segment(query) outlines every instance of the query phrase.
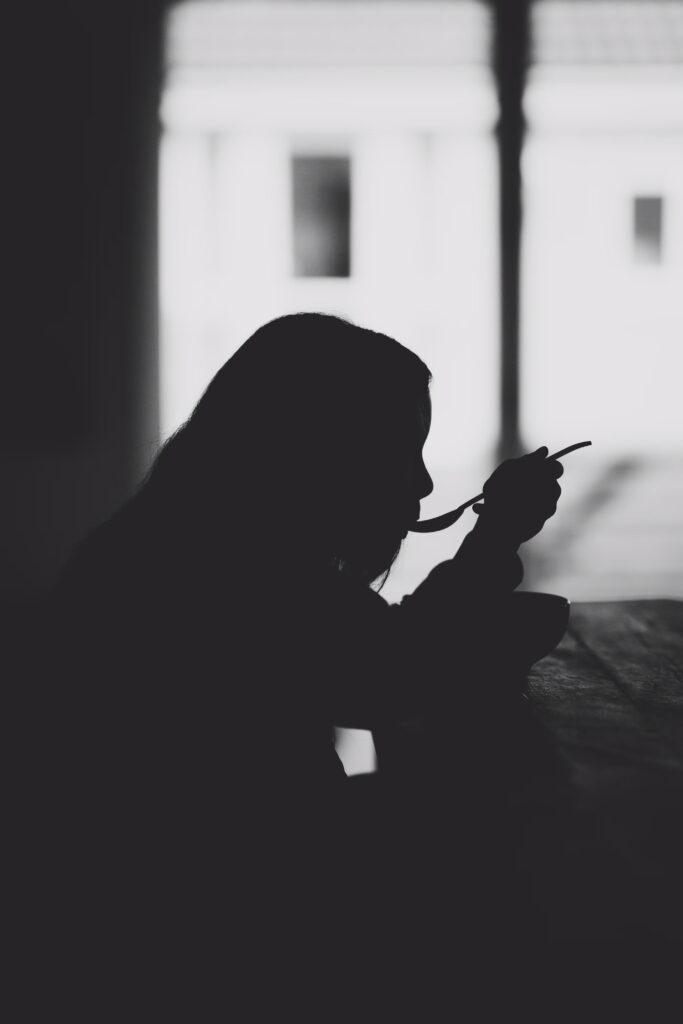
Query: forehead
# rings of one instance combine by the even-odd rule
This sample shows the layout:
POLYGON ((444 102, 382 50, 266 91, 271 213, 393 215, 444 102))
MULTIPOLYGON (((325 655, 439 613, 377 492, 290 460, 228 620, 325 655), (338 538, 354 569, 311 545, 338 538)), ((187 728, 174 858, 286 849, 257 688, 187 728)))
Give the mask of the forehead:
POLYGON ((427 389, 416 395, 414 391, 410 394, 390 395, 380 409, 376 407, 372 415, 376 416, 377 440, 391 438, 401 446, 406 444, 413 445, 418 441, 421 447, 425 442, 430 430, 432 415, 431 401, 429 393, 427 389))
POLYGON ((427 389, 420 398, 418 406, 418 424, 422 434, 426 438, 430 430, 432 414, 431 397, 427 389))

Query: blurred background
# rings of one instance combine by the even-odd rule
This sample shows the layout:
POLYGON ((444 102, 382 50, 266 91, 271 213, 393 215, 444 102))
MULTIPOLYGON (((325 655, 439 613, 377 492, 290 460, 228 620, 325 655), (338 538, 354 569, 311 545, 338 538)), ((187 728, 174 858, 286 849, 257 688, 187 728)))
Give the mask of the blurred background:
MULTIPOLYGON (((68 0, 58 5, 18 5, 10 16, 6 245, 13 270, 0 397, 0 454, 6 486, 1 529, 2 598, 8 612, 46 591, 75 544, 131 492, 164 439, 185 419, 215 370, 259 324, 278 314, 307 309, 335 312, 396 337, 420 354, 432 369, 434 420, 425 455, 436 484, 422 515, 436 515, 476 494, 498 458, 547 445, 552 450, 589 438, 594 446, 567 458, 560 513, 526 549, 526 588, 560 591, 572 600, 683 596, 683 288, 683 2, 679 0, 333 0, 68 0)), ((453 553, 473 520, 467 517, 445 534, 410 537, 382 593, 390 601, 412 590, 434 564, 453 553)), ((348 735, 344 757, 353 771, 372 761, 368 737, 348 735)))

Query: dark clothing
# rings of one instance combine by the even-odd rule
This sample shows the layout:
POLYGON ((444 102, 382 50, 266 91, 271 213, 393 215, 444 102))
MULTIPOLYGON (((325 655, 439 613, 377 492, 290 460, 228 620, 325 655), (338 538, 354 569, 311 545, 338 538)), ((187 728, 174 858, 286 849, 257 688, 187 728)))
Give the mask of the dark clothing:
POLYGON ((467 708, 468 674, 481 649, 486 621, 523 575, 519 558, 478 528, 468 537, 455 558, 438 566, 413 594, 392 607, 370 589, 341 574, 287 559, 254 561, 253 553, 208 551, 200 535, 180 551, 163 526, 156 530, 134 502, 80 546, 47 608, 49 644, 42 658, 38 783, 51 863, 44 879, 54 927, 99 984, 161 971, 165 984, 190 963, 211 974, 213 958, 229 957, 234 971, 293 962, 294 922, 316 940, 316 952, 329 967, 348 945, 329 921, 334 908, 367 903, 363 877, 381 870, 382 857, 353 832, 353 795, 332 743, 332 726, 374 728, 433 710, 467 708))
POLYGON ((300 804, 304 793, 328 803, 338 789, 344 772, 331 744, 333 725, 371 729, 386 723, 412 718, 464 686, 463 676, 499 599, 515 589, 523 574, 517 553, 496 547, 495 539, 475 529, 452 560, 439 565, 416 591, 397 605, 390 605, 372 589, 331 570, 303 566, 284 559, 266 566, 205 552, 200 545, 192 561, 177 554, 168 538, 142 532, 129 507, 83 544, 70 563, 55 594, 52 610, 58 663, 69 670, 55 694, 61 702, 66 692, 74 698, 71 724, 79 723, 79 738, 98 747, 113 742, 109 755, 122 768, 128 743, 144 776, 150 772, 176 777, 216 798, 249 784, 300 804))

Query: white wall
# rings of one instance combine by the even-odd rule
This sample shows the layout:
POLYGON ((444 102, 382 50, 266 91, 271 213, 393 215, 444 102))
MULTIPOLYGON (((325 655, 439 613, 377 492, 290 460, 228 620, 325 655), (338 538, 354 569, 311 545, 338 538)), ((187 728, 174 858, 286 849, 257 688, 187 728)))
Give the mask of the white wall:
POLYGON ((215 78, 179 76, 169 81, 161 110, 165 129, 161 158, 162 427, 166 436, 186 417, 214 371, 257 326, 280 313, 308 309, 336 312, 393 335, 420 353, 434 372, 433 463, 444 468, 480 457, 496 440, 497 351, 495 155, 490 131, 495 108, 488 78, 479 70, 393 68, 343 75, 336 69, 226 72, 215 78), (347 279, 297 279, 292 276, 289 168, 292 153, 348 153, 352 162, 352 276, 347 279))
POLYGON ((531 129, 524 157, 525 219, 523 278, 522 410, 524 434, 533 443, 563 444, 590 437, 602 454, 683 450, 683 417, 680 394, 683 371, 683 72, 679 69, 611 69, 539 71, 533 77, 525 100, 531 129), (633 256, 633 198, 644 194, 664 197, 663 262, 655 265, 639 264, 633 256))

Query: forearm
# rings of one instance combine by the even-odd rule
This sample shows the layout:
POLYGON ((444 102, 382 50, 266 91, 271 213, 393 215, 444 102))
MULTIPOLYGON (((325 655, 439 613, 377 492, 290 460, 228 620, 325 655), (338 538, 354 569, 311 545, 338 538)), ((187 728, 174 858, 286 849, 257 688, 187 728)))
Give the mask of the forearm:
POLYGON ((512 592, 523 580, 523 568, 517 545, 495 529, 482 517, 477 522, 474 528, 466 537, 454 557, 437 565, 418 588, 403 603, 411 606, 414 613, 429 616, 438 616, 442 611, 450 616, 454 609, 485 603, 512 592))
POLYGON ((522 561, 518 553, 519 545, 495 526, 482 514, 478 519, 474 528, 465 538, 453 561, 458 573, 469 588, 481 593, 509 593, 521 583, 524 573, 522 561))
POLYGON ((381 722, 397 721, 421 714, 445 689, 460 685, 459 678, 468 674, 486 623, 495 612, 494 606, 520 583, 524 572, 516 547, 480 519, 453 558, 438 565, 418 588, 397 605, 388 605, 379 595, 339 579, 328 593, 332 595, 328 625, 333 630, 343 623, 345 628, 343 636, 328 636, 329 649, 335 651, 335 663, 330 672, 327 691, 334 723, 368 729, 381 722))

